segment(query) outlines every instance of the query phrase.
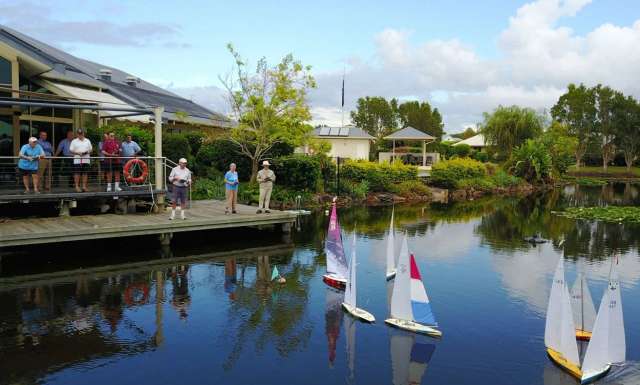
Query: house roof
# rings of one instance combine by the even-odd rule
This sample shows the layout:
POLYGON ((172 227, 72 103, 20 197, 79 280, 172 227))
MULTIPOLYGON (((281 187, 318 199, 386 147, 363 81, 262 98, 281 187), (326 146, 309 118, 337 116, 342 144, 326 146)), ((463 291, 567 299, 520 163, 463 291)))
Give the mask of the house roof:
POLYGON ((409 126, 406 127, 391 134, 385 137, 384 139, 391 140, 435 140, 436 138, 430 135, 409 126))
POLYGON ((475 147, 485 147, 486 145, 485 137, 481 134, 477 134, 477 135, 471 137, 453 144, 453 146, 457 146, 463 144, 470 145, 468 146, 475 147))
POLYGON ((48 68, 37 75, 50 80, 67 82, 106 90, 117 98, 125 101, 135 106, 165 106, 165 119, 175 120, 175 112, 185 112, 200 124, 205 124, 226 127, 233 125, 231 120, 221 114, 217 113, 155 85, 138 78, 131 74, 113 67, 108 66, 79 58, 0 24, 0 43, 5 43, 20 53, 26 56, 25 60, 30 59, 48 68), (103 68, 111 71, 111 81, 100 79, 100 72, 103 68), (126 83, 127 78, 132 77, 139 80, 134 87, 126 83))
POLYGON ((331 127, 325 126, 319 127, 314 130, 314 136, 319 138, 334 139, 362 139, 371 140, 375 139, 375 138, 360 128, 352 125, 341 127, 331 127))

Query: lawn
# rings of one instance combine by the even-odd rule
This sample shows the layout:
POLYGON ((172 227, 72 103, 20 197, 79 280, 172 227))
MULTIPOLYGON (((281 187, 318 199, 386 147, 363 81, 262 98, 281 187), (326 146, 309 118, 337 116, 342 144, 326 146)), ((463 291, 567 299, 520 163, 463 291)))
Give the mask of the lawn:
POLYGON ((632 167, 629 172, 626 167, 616 166, 609 166, 606 173, 601 166, 583 166, 578 169, 574 166, 571 166, 568 171, 568 174, 574 176, 582 176, 606 178, 640 178, 640 167, 632 167))

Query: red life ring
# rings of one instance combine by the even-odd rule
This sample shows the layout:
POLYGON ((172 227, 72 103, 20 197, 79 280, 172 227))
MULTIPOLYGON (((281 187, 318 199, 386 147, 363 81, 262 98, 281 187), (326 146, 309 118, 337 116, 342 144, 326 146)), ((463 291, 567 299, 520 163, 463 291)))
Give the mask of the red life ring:
POLYGON ((146 163, 140 159, 135 158, 128 161, 125 165, 123 171, 125 178, 129 183, 133 183, 137 184, 145 182, 148 175, 148 168, 146 163), (143 172, 137 177, 133 177, 131 173, 131 169, 135 166, 139 166, 143 172))
POLYGON ((131 284, 125 289, 124 296, 125 303, 130 306, 139 305, 147 303, 149 298, 149 289, 147 285, 139 283, 141 284, 131 284))

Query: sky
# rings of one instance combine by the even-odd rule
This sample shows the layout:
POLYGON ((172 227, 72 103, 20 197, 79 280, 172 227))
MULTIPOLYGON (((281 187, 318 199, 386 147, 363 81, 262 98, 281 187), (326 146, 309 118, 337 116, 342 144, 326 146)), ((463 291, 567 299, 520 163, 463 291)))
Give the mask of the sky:
POLYGON ((394 97, 403 100, 426 100, 443 113, 446 133, 455 133, 482 121, 482 114, 502 105, 516 104, 542 111, 550 109, 569 83, 605 84, 640 98, 640 0, 512 0, 332 1, 171 1, 59 0, 55 2, 34 0, 0 0, 0 23, 83 58, 122 69, 222 113, 229 113, 220 79, 230 72, 233 63, 225 45, 230 42, 252 65, 263 56, 273 65, 288 53, 311 67, 318 86, 308 94, 314 123, 341 124, 340 98, 342 77, 345 72, 345 110, 346 122, 358 98, 366 96, 394 97))

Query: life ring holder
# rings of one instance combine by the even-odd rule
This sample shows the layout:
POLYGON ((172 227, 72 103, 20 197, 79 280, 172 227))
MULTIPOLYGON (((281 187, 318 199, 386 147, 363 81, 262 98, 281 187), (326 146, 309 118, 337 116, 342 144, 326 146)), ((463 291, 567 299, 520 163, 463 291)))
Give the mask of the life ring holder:
POLYGON ((136 158, 128 160, 123 168, 123 172, 127 183, 140 184, 145 182, 149 173, 148 172, 148 166, 143 160, 136 158), (130 173, 134 167, 139 167, 143 171, 139 176, 135 177, 130 173))

